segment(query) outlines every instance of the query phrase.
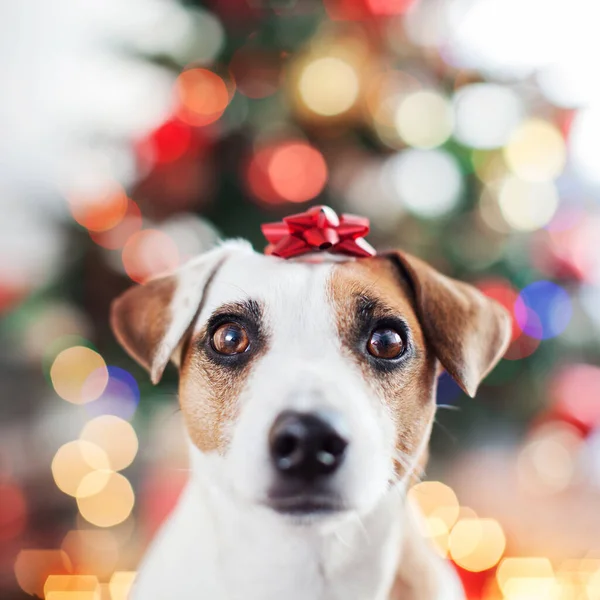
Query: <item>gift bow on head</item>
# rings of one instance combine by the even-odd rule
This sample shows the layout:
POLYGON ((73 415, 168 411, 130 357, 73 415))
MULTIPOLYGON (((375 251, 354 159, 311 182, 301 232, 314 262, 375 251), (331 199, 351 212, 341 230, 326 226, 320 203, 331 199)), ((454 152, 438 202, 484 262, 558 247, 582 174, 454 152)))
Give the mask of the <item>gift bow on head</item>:
POLYGON ((376 255, 375 249, 363 238, 369 231, 369 219, 354 215, 342 214, 339 218, 334 210, 326 206, 315 206, 305 212, 285 217, 282 222, 263 224, 261 228, 269 243, 264 253, 284 258, 290 258, 312 252, 325 251, 336 254, 342 254, 357 257, 367 257, 376 255))

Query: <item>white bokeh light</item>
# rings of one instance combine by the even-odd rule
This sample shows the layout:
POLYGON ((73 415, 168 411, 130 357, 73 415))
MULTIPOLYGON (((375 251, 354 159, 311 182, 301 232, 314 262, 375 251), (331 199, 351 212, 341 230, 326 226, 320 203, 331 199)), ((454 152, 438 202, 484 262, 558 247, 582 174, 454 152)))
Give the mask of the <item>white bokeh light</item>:
POLYGON ((455 136, 457 140, 468 146, 479 149, 489 149, 503 146, 522 119, 524 111, 523 103, 515 92, 506 86, 488 83, 475 83, 462 88, 454 95, 455 127, 455 136))
POLYGON ((455 208, 460 198, 462 190, 462 178, 458 163, 450 154, 441 150, 421 150, 411 149, 400 153, 389 159, 384 167, 384 176, 395 191, 407 210, 417 216, 428 218, 435 218, 445 215, 455 208))
POLYGON ((600 185, 600 153, 598 145, 598 140, 600 136, 600 105, 577 112, 573 122, 569 139, 570 155, 572 163, 576 171, 587 181, 596 185, 600 185))

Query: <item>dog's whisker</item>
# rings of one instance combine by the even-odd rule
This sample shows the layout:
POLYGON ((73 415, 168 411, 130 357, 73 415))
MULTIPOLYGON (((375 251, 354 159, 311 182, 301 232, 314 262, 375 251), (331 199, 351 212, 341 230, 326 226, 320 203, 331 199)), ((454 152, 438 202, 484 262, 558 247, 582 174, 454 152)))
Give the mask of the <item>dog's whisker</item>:
POLYGON ((443 409, 455 411, 459 412, 463 409, 460 406, 448 404, 438 404, 436 409, 443 409))

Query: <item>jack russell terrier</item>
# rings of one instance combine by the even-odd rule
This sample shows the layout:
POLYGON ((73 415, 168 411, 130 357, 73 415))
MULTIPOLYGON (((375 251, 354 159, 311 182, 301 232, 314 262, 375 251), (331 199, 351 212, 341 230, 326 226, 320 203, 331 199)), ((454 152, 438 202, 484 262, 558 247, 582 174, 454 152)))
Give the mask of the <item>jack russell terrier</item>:
POLYGON ((406 500, 406 490, 416 471, 424 464, 436 406, 437 377, 444 368, 470 396, 501 357, 510 339, 510 319, 503 308, 470 285, 448 278, 414 256, 398 251, 376 256, 350 226, 345 247, 335 227, 341 222, 328 207, 317 207, 305 213, 321 220, 307 235, 293 231, 279 246, 302 248, 269 256, 256 253, 246 241, 229 241, 186 264, 174 274, 129 289, 112 304, 111 323, 119 342, 158 382, 170 359, 179 369, 179 399, 189 439, 191 473, 188 485, 144 560, 132 592, 134 600, 460 600, 465 597, 456 574, 421 535, 406 500), (339 253, 303 254, 308 250, 335 250, 337 241, 339 253))

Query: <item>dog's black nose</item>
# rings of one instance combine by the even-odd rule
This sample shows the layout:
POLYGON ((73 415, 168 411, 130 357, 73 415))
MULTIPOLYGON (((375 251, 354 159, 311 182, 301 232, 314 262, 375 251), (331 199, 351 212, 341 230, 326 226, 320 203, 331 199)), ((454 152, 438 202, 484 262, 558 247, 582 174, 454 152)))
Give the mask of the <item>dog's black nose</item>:
POLYGON ((335 424, 333 418, 322 413, 303 413, 287 411, 279 415, 271 428, 269 437, 270 451, 274 466, 282 474, 309 482, 320 476, 326 476, 334 473, 343 461, 348 442, 340 430, 340 426, 335 424))

